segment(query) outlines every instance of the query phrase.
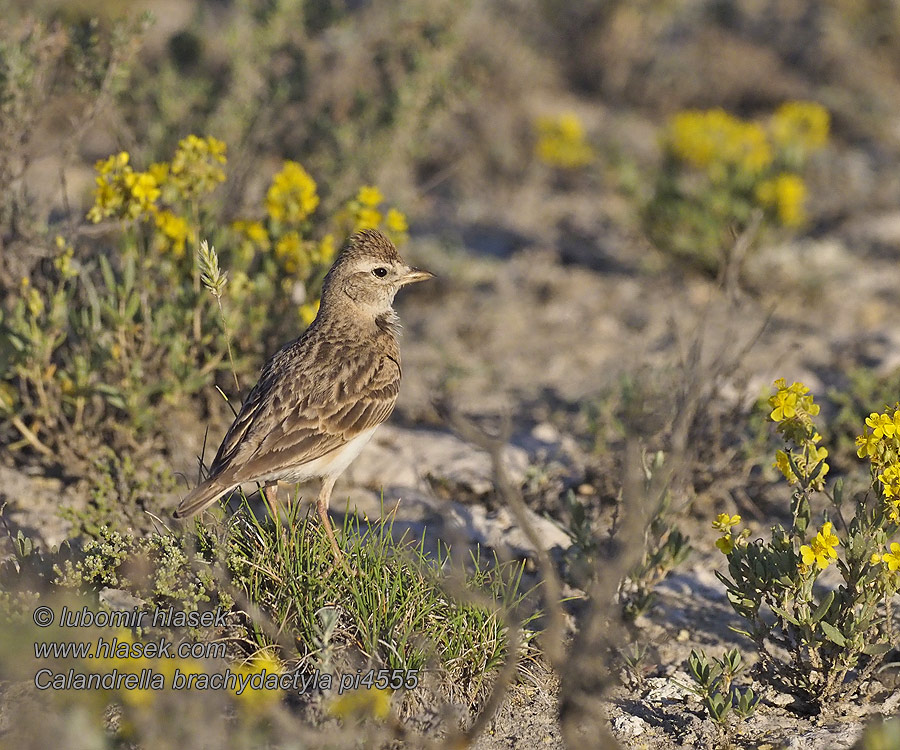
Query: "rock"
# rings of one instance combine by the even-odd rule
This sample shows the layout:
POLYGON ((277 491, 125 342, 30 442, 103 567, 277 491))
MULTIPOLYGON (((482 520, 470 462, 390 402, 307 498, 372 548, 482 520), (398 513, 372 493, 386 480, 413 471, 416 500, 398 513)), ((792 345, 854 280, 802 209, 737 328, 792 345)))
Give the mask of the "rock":
MULTIPOLYGON (((468 541, 498 549, 506 549, 515 556, 532 555, 537 552, 523 530, 516 522, 513 513, 507 508, 501 508, 495 512, 490 512, 482 506, 472 506, 453 503, 448 510, 451 518, 460 526, 468 541)), ((571 538, 556 525, 526 508, 527 519, 539 538, 541 545, 548 550, 558 549, 564 552, 571 544, 571 538)))
MULTIPOLYGON (((430 479, 448 483, 477 495, 487 495, 493 488, 491 460, 487 454, 450 433, 431 429, 411 428, 383 425, 372 441, 351 466, 347 474, 352 483, 372 488, 384 488, 401 493, 405 488, 428 492, 430 479)), ((506 447, 503 456, 506 468, 514 482, 522 483, 529 464, 529 455, 524 449, 511 445, 506 447)))
POLYGON ((613 720, 612 725, 614 730, 619 736, 628 737, 636 737, 641 735, 648 729, 648 725, 644 720, 639 717, 625 714, 617 717, 613 720))
POLYGON ((789 750, 818 750, 823 747, 832 750, 845 750, 852 747, 862 734, 863 728, 861 724, 848 724, 837 727, 817 729, 798 735, 790 736, 785 746, 789 750))
POLYGON ((140 608, 146 605, 145 601, 133 595, 125 590, 105 587, 99 591, 99 598, 100 602, 106 604, 112 611, 129 611, 135 608, 140 608))

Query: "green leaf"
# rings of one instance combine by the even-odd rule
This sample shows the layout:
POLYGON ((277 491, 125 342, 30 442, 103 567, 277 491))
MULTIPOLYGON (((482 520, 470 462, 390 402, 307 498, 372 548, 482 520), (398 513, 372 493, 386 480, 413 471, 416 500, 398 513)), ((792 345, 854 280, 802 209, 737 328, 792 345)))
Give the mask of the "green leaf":
POLYGON ((799 627, 800 623, 796 618, 789 614, 784 610, 778 607, 773 605, 771 608, 774 613, 779 616, 783 619, 799 627))
POLYGON ((839 507, 842 505, 843 499, 843 478, 839 478, 835 483, 833 489, 833 501, 836 506, 839 507))
POLYGON ((862 652, 868 655, 879 656, 885 653, 891 649, 891 645, 888 643, 874 643, 866 645, 862 648, 862 652))
POLYGON ((838 629, 823 619, 820 623, 821 628, 827 639, 839 646, 842 647, 847 646, 847 642, 845 638, 838 629))
POLYGON ((815 623, 822 619, 828 611, 835 598, 835 591, 830 591, 824 598, 817 609, 813 614, 811 619, 812 623, 815 623))

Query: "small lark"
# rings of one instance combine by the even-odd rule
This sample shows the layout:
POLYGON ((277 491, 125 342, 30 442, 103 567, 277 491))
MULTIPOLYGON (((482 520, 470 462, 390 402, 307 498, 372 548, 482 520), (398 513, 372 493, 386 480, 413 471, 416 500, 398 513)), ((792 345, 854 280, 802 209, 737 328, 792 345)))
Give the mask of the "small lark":
POLYGON ((243 483, 262 482, 274 516, 277 512, 275 489, 279 480, 292 483, 322 477, 322 486, 317 501, 317 511, 336 557, 342 559, 328 516, 328 505, 335 480, 359 453, 379 425, 390 416, 398 396, 401 372, 397 335, 398 319, 391 305, 398 290, 408 284, 433 278, 429 272, 410 268, 403 261, 392 243, 378 231, 366 230, 354 235, 325 277, 318 316, 302 336, 282 348, 264 366, 260 376, 222 442, 210 469, 209 478, 185 497, 173 515, 179 518, 198 513, 243 483))

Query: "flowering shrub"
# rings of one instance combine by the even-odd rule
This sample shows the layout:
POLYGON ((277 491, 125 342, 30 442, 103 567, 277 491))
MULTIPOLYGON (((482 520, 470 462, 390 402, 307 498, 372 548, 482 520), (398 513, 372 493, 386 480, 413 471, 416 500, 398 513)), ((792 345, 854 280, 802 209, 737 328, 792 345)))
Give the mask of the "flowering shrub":
POLYGON ((828 454, 812 419, 820 412, 806 386, 781 379, 775 382, 776 392, 769 400, 770 418, 785 441, 784 449, 777 451, 775 465, 793 487, 790 528, 774 525, 767 541, 761 538, 752 540, 748 529, 735 536, 732 530, 742 519, 722 513, 712 525, 725 534, 716 544, 729 561, 727 573, 717 573, 736 612, 748 622, 744 632, 759 649, 761 676, 771 685, 784 689, 821 708, 832 699, 851 696, 879 665, 892 644, 890 604, 899 587, 897 572, 900 568, 900 543, 891 541, 900 527, 900 487, 894 482, 900 463, 900 406, 868 416, 863 434, 857 438, 858 455, 871 463, 871 489, 847 504, 839 481, 829 494, 825 487, 828 454), (834 565, 842 585, 814 592, 819 574, 834 565), (823 521, 818 528, 811 527, 813 502, 824 497, 823 521), (849 505, 853 517, 844 518, 849 505))
POLYGON ((810 156, 827 144, 829 132, 829 113, 817 103, 792 101, 784 104, 765 122, 744 120, 720 109, 683 111, 672 117, 663 135, 664 163, 658 177, 655 194, 645 213, 645 223, 652 238, 663 248, 693 261, 710 270, 715 270, 721 261, 722 248, 728 245, 728 230, 746 228, 755 211, 761 211, 770 225, 796 229, 806 222, 805 206, 807 187, 801 174, 810 156))
POLYGON ((594 159, 594 151, 586 141, 583 125, 576 114, 568 112, 554 117, 541 117, 535 122, 538 136, 534 151, 538 158, 547 165, 563 169, 574 169, 585 166, 594 159))
POLYGON ((379 227, 400 244, 408 231, 405 215, 386 203, 376 186, 364 186, 330 219, 315 215, 320 201, 316 183, 299 162, 287 161, 271 181, 260 214, 222 225, 214 192, 226 180, 227 146, 216 138, 190 135, 179 142, 170 160, 139 168, 125 150, 97 162, 93 204, 86 216, 92 223, 108 222, 116 232, 109 248, 91 247, 81 261, 72 242, 58 236, 52 272, 39 279, 23 278, 16 298, 0 312, 0 418, 18 437, 12 448, 28 445, 49 457, 58 445, 77 453, 79 443, 66 438, 90 433, 99 440, 105 424, 111 438, 140 436, 159 422, 157 409, 208 388, 210 377, 221 377, 222 388, 240 388, 239 374, 252 375, 260 358, 299 332, 315 318, 322 279, 344 240, 360 228, 379 227), (214 256, 200 248, 200 237, 211 237, 222 250, 214 256), (218 267, 220 257, 230 276, 225 297, 225 274, 218 267), (216 283, 210 286, 210 264, 214 258, 216 283), (227 369, 234 370, 234 382, 228 382, 227 369))

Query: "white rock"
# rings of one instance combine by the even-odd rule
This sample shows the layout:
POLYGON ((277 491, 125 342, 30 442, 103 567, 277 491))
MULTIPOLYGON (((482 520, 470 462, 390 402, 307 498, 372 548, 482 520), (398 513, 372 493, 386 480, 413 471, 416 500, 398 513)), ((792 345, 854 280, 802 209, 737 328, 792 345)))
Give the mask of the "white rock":
POLYGON ((614 731, 620 736, 629 737, 637 737, 644 733, 648 728, 648 724, 642 719, 636 716, 625 714, 615 718, 612 723, 614 731))

